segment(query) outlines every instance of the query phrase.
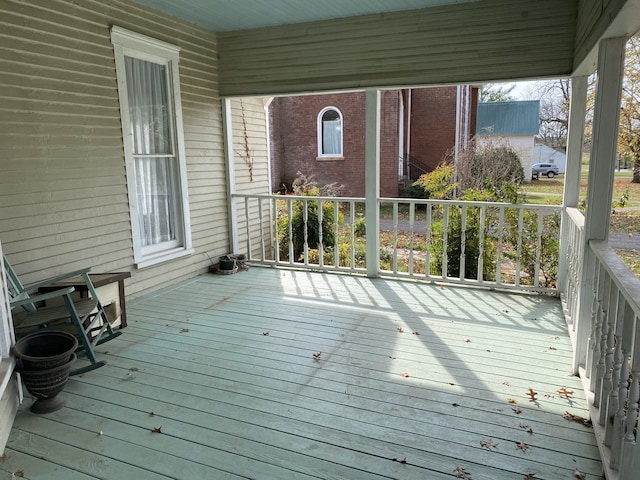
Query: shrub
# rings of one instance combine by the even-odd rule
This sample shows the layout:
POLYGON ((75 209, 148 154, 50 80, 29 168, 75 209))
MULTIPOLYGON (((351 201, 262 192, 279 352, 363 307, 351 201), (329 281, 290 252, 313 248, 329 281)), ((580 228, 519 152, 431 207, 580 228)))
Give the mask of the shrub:
POLYGON ((406 194, 412 198, 451 199, 457 184, 453 181, 455 173, 453 165, 443 163, 431 172, 421 175, 411 186, 406 189, 406 194))

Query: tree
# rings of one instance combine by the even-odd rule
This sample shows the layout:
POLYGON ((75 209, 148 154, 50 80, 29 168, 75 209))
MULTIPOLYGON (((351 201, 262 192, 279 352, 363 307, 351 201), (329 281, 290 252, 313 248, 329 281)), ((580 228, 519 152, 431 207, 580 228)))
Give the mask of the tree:
POLYGON ((485 103, 488 102, 496 102, 513 101, 515 99, 512 93, 516 86, 515 84, 508 85, 498 84, 485 84, 480 91, 479 102, 485 103))
POLYGON ((640 183, 640 36, 634 36, 627 42, 623 84, 621 100, 621 109, 618 144, 618 152, 622 157, 626 157, 634 164, 632 183, 640 183))

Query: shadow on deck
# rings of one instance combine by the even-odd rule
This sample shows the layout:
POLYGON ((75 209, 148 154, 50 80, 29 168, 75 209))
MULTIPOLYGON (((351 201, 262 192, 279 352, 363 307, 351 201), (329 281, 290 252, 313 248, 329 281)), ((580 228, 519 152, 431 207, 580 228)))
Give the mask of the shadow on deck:
POLYGON ((571 347, 559 299, 542 295, 503 293, 400 281, 260 268, 228 276, 205 275, 128 302, 129 325, 122 336, 98 348, 108 366, 70 380, 63 394, 68 406, 53 414, 38 417, 28 411, 32 400, 27 397, 15 421, 0 472, 22 471, 28 479, 204 479, 239 478, 272 479, 523 479, 575 479, 576 470, 596 479, 603 472, 592 429, 564 418, 567 411, 578 417, 589 416, 580 380, 570 375, 571 347), (528 396, 529 388, 538 393, 533 400, 528 396))

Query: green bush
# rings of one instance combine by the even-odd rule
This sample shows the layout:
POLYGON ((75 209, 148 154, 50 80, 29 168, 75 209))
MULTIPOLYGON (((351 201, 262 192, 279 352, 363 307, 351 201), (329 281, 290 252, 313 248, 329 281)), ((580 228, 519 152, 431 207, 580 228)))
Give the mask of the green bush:
POLYGON ((457 184, 453 181, 455 173, 453 165, 449 164, 441 164, 433 171, 422 175, 410 186, 405 191, 407 196, 412 198, 451 199, 457 184))

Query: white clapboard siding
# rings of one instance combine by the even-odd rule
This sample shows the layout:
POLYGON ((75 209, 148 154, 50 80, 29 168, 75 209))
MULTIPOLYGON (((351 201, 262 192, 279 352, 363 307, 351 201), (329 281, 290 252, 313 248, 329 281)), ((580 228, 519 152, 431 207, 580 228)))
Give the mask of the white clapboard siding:
POLYGON ((217 34, 168 16, 128 0, 87 0, 80 2, 68 0, 0 1, 0 147, 0 236, 6 253, 23 279, 28 282, 90 265, 94 271, 132 271, 126 294, 134 296, 169 282, 176 282, 204 271, 208 262, 204 252, 225 253, 228 249, 228 226, 221 112, 218 85, 217 34), (121 126, 113 49, 109 29, 115 25, 180 46, 180 80, 194 255, 137 271, 134 266, 121 126))
POLYGON ((372 86, 423 85, 569 75, 573 64, 575 22, 578 0, 544 0, 526 3, 503 0, 486 0, 427 9, 356 17, 234 32, 220 32, 219 37, 221 95, 249 95, 304 92, 372 86))

